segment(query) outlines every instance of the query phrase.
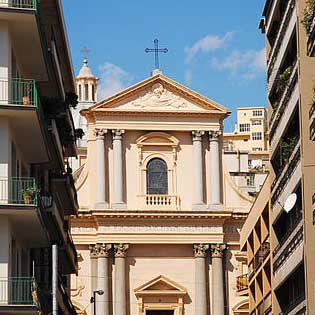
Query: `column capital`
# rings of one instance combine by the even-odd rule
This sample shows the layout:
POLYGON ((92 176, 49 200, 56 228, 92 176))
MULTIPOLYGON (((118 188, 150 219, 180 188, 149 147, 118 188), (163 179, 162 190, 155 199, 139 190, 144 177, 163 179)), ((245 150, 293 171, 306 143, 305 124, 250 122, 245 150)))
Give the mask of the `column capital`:
POLYGON ((193 131, 192 132, 192 137, 193 141, 201 141, 202 139, 202 137, 205 133, 205 131, 195 130, 193 131))
POLYGON ((97 244, 89 246, 90 252, 90 257, 92 258, 105 257, 109 257, 110 251, 112 247, 112 245, 110 244, 103 244, 97 243, 97 244))
POLYGON ((119 129, 113 129, 112 132, 113 140, 121 140, 122 138, 122 136, 125 132, 125 130, 119 129))
POLYGON ((209 141, 219 141, 221 134, 222 136, 222 131, 220 130, 210 130, 209 133, 209 141))
POLYGON ((105 134, 107 133, 107 129, 99 128, 95 128, 93 132, 94 136, 98 139, 104 139, 105 134))
POLYGON ((216 258, 222 258, 225 250, 227 249, 227 245, 225 244, 211 244, 211 255, 213 259, 213 257, 216 258))
POLYGON ((202 258, 206 257, 208 249, 209 249, 209 245, 205 244, 194 244, 193 247, 194 254, 195 258, 197 258, 202 257, 202 258))
POLYGON ((114 249, 115 257, 122 258, 126 257, 127 251, 129 247, 129 244, 125 244, 122 243, 118 244, 114 244, 114 249))

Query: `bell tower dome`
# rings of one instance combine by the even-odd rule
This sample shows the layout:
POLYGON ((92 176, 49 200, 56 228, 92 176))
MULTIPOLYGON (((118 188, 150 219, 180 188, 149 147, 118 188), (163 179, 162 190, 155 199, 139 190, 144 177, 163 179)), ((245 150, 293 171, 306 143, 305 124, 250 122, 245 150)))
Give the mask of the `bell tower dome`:
POLYGON ((77 75, 76 80, 78 99, 79 103, 89 103, 89 106, 97 101, 97 87, 98 81, 99 79, 93 75, 91 70, 88 65, 88 61, 87 58, 84 58, 83 63, 83 65, 79 72, 78 77, 77 75))

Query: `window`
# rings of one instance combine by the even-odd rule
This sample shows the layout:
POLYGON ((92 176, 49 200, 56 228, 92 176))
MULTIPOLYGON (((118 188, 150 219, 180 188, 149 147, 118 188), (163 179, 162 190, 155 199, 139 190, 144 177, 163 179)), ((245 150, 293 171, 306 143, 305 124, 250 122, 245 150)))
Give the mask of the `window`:
POLYGON ((252 123, 252 125, 262 125, 262 120, 253 120, 252 123))
POLYGON ((82 99, 82 87, 80 83, 78 87, 79 87, 79 101, 83 100, 82 99))
POLYGON ((260 147, 254 147, 253 146, 252 151, 262 151, 262 148, 260 147))
POLYGON ((250 124, 248 123, 244 123, 246 124, 240 124, 240 132, 249 132, 250 130, 250 124))
POLYGON ((89 100, 88 91, 88 84, 85 84, 85 101, 88 101, 89 100))
POLYGON ((247 185, 247 186, 251 187, 254 186, 254 178, 255 180, 254 175, 250 175, 246 177, 247 185))
POLYGON ((159 158, 153 158, 148 162, 147 167, 147 194, 168 194, 168 170, 167 165, 165 161, 159 158))
POLYGON ((253 110, 253 116, 262 116, 263 115, 263 111, 261 110, 253 110))
POLYGON ((253 132, 252 135, 252 140, 262 140, 262 132, 253 132))
POLYGON ((93 84, 92 87, 92 101, 95 101, 95 88, 93 84))

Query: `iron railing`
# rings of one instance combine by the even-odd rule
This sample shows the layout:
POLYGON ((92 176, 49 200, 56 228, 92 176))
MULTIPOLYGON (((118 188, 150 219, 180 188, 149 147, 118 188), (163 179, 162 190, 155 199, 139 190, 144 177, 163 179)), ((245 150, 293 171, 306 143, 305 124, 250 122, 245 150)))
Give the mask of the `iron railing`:
POLYGON ((37 290, 38 288, 35 279, 32 277, 11 277, 7 278, 0 278, 0 304, 11 305, 35 305, 37 302, 37 290))
POLYGON ((38 191, 36 183, 35 178, 18 177, 11 178, 0 178, 0 204, 15 204, 22 205, 20 204, 31 205, 38 205, 38 191))
POLYGON ((244 274, 242 275, 237 277, 236 285, 237 289, 238 292, 248 289, 248 285, 249 281, 248 280, 248 274, 244 274))
POLYGON ((38 0, 0 0, 0 7, 18 8, 25 9, 32 9, 37 10, 38 6, 38 0))
POLYGON ((18 105, 33 106, 38 107, 38 94, 35 82, 34 80, 18 79, 0 79, 0 105, 18 105))
POLYGON ((273 265, 273 269, 275 273, 283 264, 284 264, 288 257, 292 255, 292 254, 301 243, 302 243, 303 239, 303 228, 301 227, 300 229, 295 235, 289 243, 279 255, 279 257, 275 258, 273 265))
POLYGON ((275 179, 271 186, 272 193, 271 200, 272 205, 276 205, 275 204, 286 185, 288 181, 291 177, 297 166, 301 158, 300 144, 298 144, 298 149, 294 149, 289 160, 288 164, 284 165, 286 166, 280 170, 277 177, 275 179))
POLYGON ((273 253, 273 257, 277 256, 276 255, 287 240, 297 227, 301 221, 302 219, 302 211, 300 210, 297 215, 293 220, 290 227, 289 227, 284 235, 280 237, 279 242, 279 244, 274 248, 273 253))

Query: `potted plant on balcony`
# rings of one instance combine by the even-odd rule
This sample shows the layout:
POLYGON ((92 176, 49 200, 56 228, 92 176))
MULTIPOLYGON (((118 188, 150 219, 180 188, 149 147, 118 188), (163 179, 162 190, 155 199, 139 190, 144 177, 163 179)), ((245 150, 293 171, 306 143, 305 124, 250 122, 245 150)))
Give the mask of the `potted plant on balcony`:
POLYGON ((23 199, 25 204, 30 204, 31 200, 35 198, 36 194, 40 191, 37 188, 33 187, 29 187, 22 190, 23 199))
POLYGON ((283 93, 283 92, 288 85, 293 69, 293 67, 291 66, 289 66, 280 74, 277 88, 277 92, 279 93, 283 93))

